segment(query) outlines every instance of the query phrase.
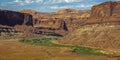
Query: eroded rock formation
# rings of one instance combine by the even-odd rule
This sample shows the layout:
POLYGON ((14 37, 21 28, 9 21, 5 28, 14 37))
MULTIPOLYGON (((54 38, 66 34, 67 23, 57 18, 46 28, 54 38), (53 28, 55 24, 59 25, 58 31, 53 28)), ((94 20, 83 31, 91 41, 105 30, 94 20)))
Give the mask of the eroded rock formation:
POLYGON ((33 26, 32 15, 18 12, 5 10, 0 10, 0 37, 1 39, 5 39, 8 38, 6 39, 13 38, 17 38, 19 36, 24 36, 22 34, 29 31, 30 34, 31 30, 32 29, 28 29, 30 25, 32 27, 33 26), (19 26, 19 28, 17 27, 16 29, 16 26, 19 26))
POLYGON ((32 26, 32 16, 28 14, 25 14, 17 12, 5 10, 0 10, 0 24, 3 25, 11 26, 20 25, 25 25, 32 26))
POLYGON ((86 10, 82 10, 68 9, 62 9, 64 10, 60 10, 56 12, 50 13, 43 13, 37 12, 33 10, 25 10, 19 11, 23 13, 28 13, 32 15, 33 17, 33 21, 34 27, 42 27, 44 29, 45 28, 58 30, 59 29, 63 30, 72 31, 78 27, 79 25, 80 27, 80 24, 87 20, 90 16, 90 11, 86 10), (62 27, 60 26, 62 25, 66 25, 66 29, 65 29, 62 27))
POLYGON ((88 24, 84 24, 74 31, 64 37, 60 40, 59 41, 59 42, 64 44, 79 45, 94 47, 101 48, 110 49, 114 51, 114 49, 118 50, 115 52, 117 53, 117 51, 119 51, 120 47, 119 48, 120 44, 120 34, 119 36, 120 32, 120 2, 107 2, 97 5, 93 6, 92 11, 92 13, 90 19, 87 20, 87 22, 84 22, 88 24))
POLYGON ((92 15, 90 16, 94 17, 98 17, 96 18, 103 17, 120 17, 120 11, 119 13, 120 9, 119 10, 120 6, 120 2, 107 2, 97 5, 93 6, 92 9, 92 15))
POLYGON ((18 12, 30 14, 33 15, 37 14, 37 11, 33 10, 22 10, 18 12))
POLYGON ((111 22, 120 22, 120 2, 107 2, 97 5, 93 6, 91 12, 91 19, 87 21, 89 22, 86 23, 98 23, 111 22))

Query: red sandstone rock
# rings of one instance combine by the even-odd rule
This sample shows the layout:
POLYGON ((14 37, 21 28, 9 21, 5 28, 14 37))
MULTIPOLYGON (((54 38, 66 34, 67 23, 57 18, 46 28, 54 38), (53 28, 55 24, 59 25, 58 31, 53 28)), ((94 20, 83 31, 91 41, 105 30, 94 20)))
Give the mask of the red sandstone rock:
POLYGON ((91 19, 88 20, 87 23, 98 23, 111 22, 120 22, 120 2, 106 2, 104 3, 103 3, 93 6, 91 12, 91 19))
POLYGON ((34 15, 38 12, 34 10, 22 10, 18 12, 30 14, 33 15, 34 15))
POLYGON ((82 22, 83 24, 84 20, 85 22, 87 18, 88 19, 90 16, 90 11, 86 10, 82 10, 68 9, 62 9, 64 10, 60 10, 56 12, 50 13, 39 13, 33 10, 23 10, 19 12, 27 13, 31 14, 33 17, 33 23, 34 27, 44 28, 42 29, 46 28, 44 29, 54 29, 58 30, 58 28, 62 30, 66 30, 61 27, 59 26, 64 25, 63 23, 64 21, 68 31, 72 31, 72 30, 76 29, 76 27, 80 26, 82 22))
POLYGON ((0 24, 3 25, 11 26, 20 25, 32 25, 32 16, 28 14, 25 14, 17 12, 5 10, 0 10, 0 24))
MULTIPOLYGON (((102 48, 111 50, 112 52, 116 54, 120 54, 119 52, 120 46, 120 2, 107 2, 97 5, 93 6, 92 9, 92 13, 90 19, 87 20, 87 23, 87 24, 84 24, 74 31, 73 31, 59 40, 59 43, 66 44, 76 45, 80 45, 90 47, 102 48)), ((84 22, 85 23, 86 23, 86 21, 84 22)))

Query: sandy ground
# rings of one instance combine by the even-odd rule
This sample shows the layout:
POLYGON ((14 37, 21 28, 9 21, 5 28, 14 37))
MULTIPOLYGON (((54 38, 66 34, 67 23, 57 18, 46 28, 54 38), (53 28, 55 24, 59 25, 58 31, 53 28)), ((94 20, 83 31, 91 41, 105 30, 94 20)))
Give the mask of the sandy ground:
MULTIPOLYGON (((103 56, 82 56, 72 53, 71 54, 71 49, 67 48, 53 47, 36 46, 22 43, 18 42, 18 40, 0 40, 0 60, 112 60, 114 59, 103 56)), ((113 60, 117 60, 119 59, 115 59, 113 60)))

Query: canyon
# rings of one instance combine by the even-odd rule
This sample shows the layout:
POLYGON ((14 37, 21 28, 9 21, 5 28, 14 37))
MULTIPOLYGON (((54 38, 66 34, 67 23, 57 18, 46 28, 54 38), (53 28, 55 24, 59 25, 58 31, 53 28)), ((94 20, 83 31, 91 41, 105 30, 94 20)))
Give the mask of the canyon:
MULTIPOLYGON (((21 33, 19 34, 24 34, 24 33, 28 35, 30 35, 27 33, 31 33, 37 35, 54 35, 63 36, 67 34, 71 31, 75 30, 76 28, 80 26, 81 23, 85 22, 85 20, 87 20, 90 16, 90 11, 86 10, 85 11, 83 10, 67 9, 62 9, 64 10, 60 10, 56 12, 46 13, 38 12, 34 10, 22 10, 17 12, 13 11, 4 10, 0 10, 0 19, 1 17, 0 21, 2 22, 0 22, 1 28, 2 26, 4 27, 6 26, 6 28, 3 28, 2 29, 1 32, 4 32, 0 34, 6 35, 9 34, 10 34, 11 30, 10 31, 11 27, 13 31, 14 29, 13 33, 16 33, 16 30, 18 34, 21 33), (8 32, 10 33, 7 33, 8 32)), ((14 35, 16 34, 11 34, 14 35)))
POLYGON ((32 35, 29 37, 32 37, 34 35, 48 35, 65 36, 58 42, 78 45, 87 44, 89 47, 89 45, 96 46, 105 48, 109 46, 113 48, 118 47, 120 43, 118 43, 119 39, 119 32, 120 16, 120 2, 106 2, 104 3, 103 3, 93 6, 91 11, 89 10, 83 10, 67 9, 60 10, 56 12, 50 12, 46 13, 38 12, 34 10, 22 10, 17 12, 5 10, 0 10, 0 16, 1 32, 1 36, 4 35, 16 35, 16 34, 24 36, 24 35, 27 36, 32 35), (106 45, 108 43, 107 41, 111 39, 113 42, 115 39, 116 43, 114 42, 111 44, 116 45, 112 47, 110 44, 106 45), (97 45, 96 43, 100 40, 101 42, 102 43, 97 45), (107 38, 109 37, 115 37, 113 38, 107 38), (102 45, 102 47, 101 44, 106 44, 104 45, 106 46, 102 45), (90 41, 88 42, 88 44, 86 40, 90 41), (92 41, 93 39, 94 41, 94 42, 92 41), (118 37, 116 37, 117 35, 118 37), (83 42, 84 40, 84 44, 83 42), (105 37, 106 36, 108 37, 105 37), (71 38, 68 38, 69 37, 71 38), (91 41, 93 42, 90 42, 91 41), (103 42, 104 40, 104 43, 103 42))
POLYGON ((56 12, 47 13, 43 13, 37 12, 33 10, 22 10, 19 12, 31 14, 33 17, 33 21, 34 27, 45 28, 45 29, 49 29, 49 28, 57 30, 60 29, 68 31, 71 31, 75 29, 75 24, 77 28, 78 27, 80 23, 84 22, 84 20, 87 20, 90 16, 90 11, 88 10, 82 10, 68 9, 62 9, 64 10, 60 10, 56 12), (66 24, 66 29, 65 27, 66 24))
MULTIPOLYGON (((120 2, 115 2, 109 1, 111 2, 106 2, 98 4, 93 6, 91 10, 76 10, 71 8, 59 10, 55 12, 38 12, 34 10, 26 10, 14 11, 4 10, 0 10, 0 39, 1 52, 5 57, 4 58, 1 54, 0 56, 0 60, 2 58, 7 59, 6 57, 10 56, 7 60, 11 59, 10 57, 14 58, 15 55, 15 53, 18 58, 15 59, 19 59, 19 56, 23 56, 26 52, 28 54, 24 55, 28 57, 29 53, 30 55, 29 58, 24 57, 27 59, 33 58, 36 59, 36 54, 38 54, 37 58, 41 59, 46 59, 46 57, 52 56, 52 54, 57 57, 56 59, 61 56, 62 56, 64 59, 67 55, 68 58, 72 56, 72 57, 77 56, 76 60, 80 59, 78 55, 71 52, 71 48, 55 47, 48 47, 50 48, 43 46, 35 46, 18 42, 19 39, 29 39, 36 38, 49 37, 54 36, 61 37, 59 40, 55 41, 51 41, 51 43, 60 44, 71 46, 81 46, 99 49, 103 49, 105 51, 101 51, 106 54, 110 54, 112 56, 106 57, 100 56, 100 57, 92 56, 86 58, 86 56, 82 59, 87 60, 88 60, 92 58, 94 60, 94 57, 95 57, 95 60, 97 60, 100 58, 103 60, 119 60, 120 54, 120 11, 120 2), (2 52, 7 51, 8 51, 7 55, 6 55, 2 52), (13 53, 12 56, 9 54, 8 53, 13 53), (43 56, 40 58, 41 52, 43 56), (30 57, 31 56, 32 56, 35 55, 35 57, 30 57), (18 54, 16 52, 16 51, 20 53, 18 54), (66 55, 65 51, 66 52, 68 53, 66 55), (23 54, 21 54, 22 51, 23 54), (3 47, 5 46, 6 48, 3 47), (26 49, 28 50, 23 50, 26 49), (10 47, 10 51, 9 49, 10 47), (65 57, 64 56, 65 53, 65 57)), ((25 59, 21 57, 24 60, 26 60, 25 59)))

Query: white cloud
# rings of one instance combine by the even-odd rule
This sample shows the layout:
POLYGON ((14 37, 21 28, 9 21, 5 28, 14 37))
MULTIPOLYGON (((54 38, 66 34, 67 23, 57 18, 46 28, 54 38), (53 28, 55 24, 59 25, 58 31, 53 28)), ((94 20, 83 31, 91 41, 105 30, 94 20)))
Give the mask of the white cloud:
POLYGON ((65 0, 67 3, 76 1, 74 0, 65 0))
POLYGON ((50 9, 60 9, 69 8, 67 6, 51 6, 50 9))
POLYGON ((24 3, 28 3, 26 4, 34 3, 38 3, 44 1, 42 0, 14 0, 15 3, 21 3, 19 4, 24 3))
POLYGON ((15 3, 28 3, 26 4, 34 3, 38 3, 42 2, 43 4, 52 4, 63 3, 67 3, 78 2, 85 1, 83 0, 14 0, 15 3), (45 2, 43 2, 43 1, 44 1, 45 2))
POLYGON ((51 9, 55 9, 55 10, 68 8, 74 8, 83 9, 87 9, 93 6, 93 4, 87 4, 89 5, 83 4, 77 4, 75 5, 71 5, 59 6, 52 6, 48 7, 51 9))
POLYGON ((64 1, 68 3, 73 2, 79 2, 84 0, 66 0, 64 1))
POLYGON ((43 2, 45 3, 43 4, 52 4, 63 3, 67 3, 80 2, 85 0, 48 0, 43 2))
POLYGON ((37 3, 42 2, 44 1, 42 0, 36 0, 37 3))
POLYGON ((113 1, 120 1, 120 0, 110 0, 113 1))
POLYGON ((34 1, 30 0, 24 0, 26 1, 24 2, 29 4, 30 3, 34 3, 34 1))
POLYGON ((23 2, 20 0, 16 0, 13 2, 23 2))
POLYGON ((25 3, 31 3, 31 0, 25 0, 25 3))
POLYGON ((78 8, 88 8, 94 6, 91 4, 88 5, 82 4, 75 6, 78 8))

